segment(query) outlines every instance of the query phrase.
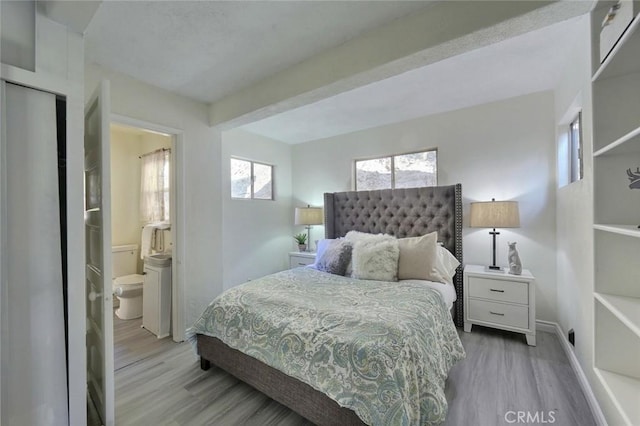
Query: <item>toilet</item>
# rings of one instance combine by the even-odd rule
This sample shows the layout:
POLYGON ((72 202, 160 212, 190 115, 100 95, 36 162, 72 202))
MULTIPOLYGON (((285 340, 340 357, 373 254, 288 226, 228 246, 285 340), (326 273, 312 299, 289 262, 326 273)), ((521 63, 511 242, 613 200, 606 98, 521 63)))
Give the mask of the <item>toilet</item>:
POLYGON ((143 275, 137 274, 138 252, 138 246, 134 244, 128 245, 112 246, 112 256, 113 292, 115 296, 119 301, 119 307, 115 312, 118 318, 125 320, 135 319, 142 317, 142 311, 143 275))

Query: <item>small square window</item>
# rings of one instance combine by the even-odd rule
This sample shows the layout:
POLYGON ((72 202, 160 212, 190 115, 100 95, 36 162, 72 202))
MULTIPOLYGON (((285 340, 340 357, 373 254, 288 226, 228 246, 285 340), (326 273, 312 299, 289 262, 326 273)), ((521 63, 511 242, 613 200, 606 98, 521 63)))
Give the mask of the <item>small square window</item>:
POLYGON ((237 199, 250 199, 273 200, 273 166, 235 158, 231 158, 230 163, 231 193, 231 197, 237 199))

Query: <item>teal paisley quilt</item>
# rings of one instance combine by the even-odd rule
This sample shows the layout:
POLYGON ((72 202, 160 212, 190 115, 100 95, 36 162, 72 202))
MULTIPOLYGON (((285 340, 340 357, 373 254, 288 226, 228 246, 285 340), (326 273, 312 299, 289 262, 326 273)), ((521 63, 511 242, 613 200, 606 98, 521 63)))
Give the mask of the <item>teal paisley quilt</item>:
POLYGON ((271 275, 249 282, 226 291, 211 303, 187 334, 192 341, 197 333, 215 337, 228 345, 312 386, 345 407, 352 409, 366 423, 372 425, 425 425, 441 423, 446 417, 447 405, 444 389, 449 370, 465 353, 447 308, 438 292, 418 283, 367 281, 325 273, 309 268, 296 268, 271 275))

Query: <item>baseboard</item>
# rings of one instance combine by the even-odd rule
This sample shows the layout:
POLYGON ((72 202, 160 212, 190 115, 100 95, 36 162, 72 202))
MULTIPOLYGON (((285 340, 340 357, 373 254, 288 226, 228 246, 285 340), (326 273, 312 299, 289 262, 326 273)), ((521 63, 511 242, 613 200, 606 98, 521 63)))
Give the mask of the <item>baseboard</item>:
POLYGON ((536 320, 536 330, 555 334, 558 332, 556 327, 556 323, 548 322, 549 321, 536 320))
POLYGON ((570 343, 558 323, 539 320, 536 320, 536 330, 548 332, 556 334, 573 369, 591 410, 594 419, 599 426, 607 426, 606 420, 591 387, 570 343))

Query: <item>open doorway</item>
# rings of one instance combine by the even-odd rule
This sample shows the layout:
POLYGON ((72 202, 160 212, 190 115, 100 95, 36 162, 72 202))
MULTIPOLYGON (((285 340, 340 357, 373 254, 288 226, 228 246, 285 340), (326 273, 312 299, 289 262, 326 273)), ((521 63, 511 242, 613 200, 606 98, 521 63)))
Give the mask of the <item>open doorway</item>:
POLYGON ((140 361, 167 351, 184 339, 184 323, 181 306, 182 290, 178 272, 180 213, 178 209, 178 146, 181 136, 179 132, 159 127, 152 124, 112 116, 110 128, 111 176, 111 211, 112 267, 114 298, 113 326, 116 417, 119 397, 118 392, 118 374, 140 361))
POLYGON ((116 371, 161 350, 171 333, 170 324, 172 303, 171 298, 171 273, 173 245, 170 205, 175 189, 171 184, 172 143, 173 135, 117 123, 112 123, 110 127, 111 177, 111 223, 114 324, 114 367, 116 371))

